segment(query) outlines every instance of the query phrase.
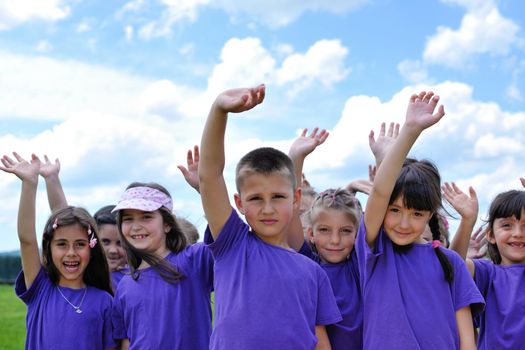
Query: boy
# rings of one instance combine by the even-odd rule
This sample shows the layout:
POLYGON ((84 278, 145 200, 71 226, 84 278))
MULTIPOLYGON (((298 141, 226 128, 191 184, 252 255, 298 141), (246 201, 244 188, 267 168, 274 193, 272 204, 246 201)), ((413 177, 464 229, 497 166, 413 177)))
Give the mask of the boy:
POLYGON ((239 163, 236 170, 237 193, 234 198, 237 208, 245 217, 248 225, 243 222, 231 205, 222 172, 224 167, 224 137, 228 112, 244 112, 261 103, 264 99, 265 87, 261 85, 254 88, 229 90, 219 95, 211 108, 201 141, 201 154, 199 166, 199 185, 203 206, 208 222, 207 234, 215 240, 209 246, 215 259, 215 325, 211 339, 210 349, 315 349, 331 349, 324 325, 335 323, 341 319, 329 281, 324 271, 312 261, 290 249, 287 243, 287 233, 292 219, 297 221, 300 201, 300 189, 296 188, 293 164, 285 154, 272 148, 257 149, 244 156, 239 163))

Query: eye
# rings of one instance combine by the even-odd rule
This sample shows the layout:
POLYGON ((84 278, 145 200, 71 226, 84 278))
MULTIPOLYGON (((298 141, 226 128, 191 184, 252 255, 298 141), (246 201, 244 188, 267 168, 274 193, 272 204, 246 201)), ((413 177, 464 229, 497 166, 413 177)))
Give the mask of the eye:
POLYGON ((425 215, 421 212, 414 212, 414 216, 418 217, 422 217, 425 215))
POLYGON ((346 235, 350 235, 354 234, 354 229, 350 228, 344 228, 341 230, 342 234, 346 235))
POLYGON ((273 197, 277 199, 281 199, 286 198, 286 196, 282 194, 275 194, 273 197))
POLYGON ((261 200, 261 197, 259 196, 255 196, 251 197, 247 200, 250 201, 256 201, 261 200))
POLYGON ((75 248, 81 249, 85 247, 87 244, 86 242, 82 241, 77 241, 79 242, 75 242, 75 248))
POLYGON ((398 213, 399 211, 399 209, 394 207, 392 207, 388 210, 393 213, 398 213))
POLYGON ((328 233, 329 231, 330 230, 326 227, 320 227, 316 230, 320 233, 328 233))
POLYGON ((66 243, 61 241, 54 244, 57 245, 55 246, 62 248, 66 246, 66 243))
POLYGON ((105 247, 106 246, 110 245, 110 240, 108 239, 102 239, 102 243, 105 247))
POLYGON ((122 220, 122 222, 128 222, 132 220, 132 218, 130 217, 123 217, 122 220))

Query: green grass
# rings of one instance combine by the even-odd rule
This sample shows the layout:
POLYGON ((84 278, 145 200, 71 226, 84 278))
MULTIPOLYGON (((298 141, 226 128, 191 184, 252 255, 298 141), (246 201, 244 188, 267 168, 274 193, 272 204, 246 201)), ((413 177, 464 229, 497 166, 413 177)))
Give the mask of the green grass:
POLYGON ((18 350, 24 348, 25 334, 26 334, 25 325, 26 306, 20 299, 16 297, 13 286, 9 285, 0 285, 0 350, 18 350))

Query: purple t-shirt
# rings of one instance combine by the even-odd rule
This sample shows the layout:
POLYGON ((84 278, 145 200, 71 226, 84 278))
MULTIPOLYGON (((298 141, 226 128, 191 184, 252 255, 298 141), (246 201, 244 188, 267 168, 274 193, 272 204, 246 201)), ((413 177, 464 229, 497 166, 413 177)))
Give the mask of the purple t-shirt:
POLYGON ((317 262, 327 274, 334 292, 335 298, 343 319, 339 322, 326 327, 332 350, 362 349, 362 337, 363 317, 357 258, 354 249, 352 252, 349 259, 343 262, 335 264, 321 262, 319 255, 312 251, 308 243, 305 241, 299 252, 317 262))
POLYGON ((251 232, 248 225, 241 220, 236 211, 232 210, 230 217, 224 226, 216 242, 209 245, 215 260, 215 325, 211 339, 210 349, 244 350, 271 349, 314 349, 317 342, 315 331, 316 325, 326 325, 339 322, 341 317, 326 273, 314 262, 294 251, 268 244, 251 232))
POLYGON ((26 288, 23 271, 17 277, 15 288, 16 295, 27 305, 26 327, 27 331, 25 349, 65 349, 86 350, 115 348, 116 344, 113 338, 111 319, 111 310, 112 296, 107 292, 91 286, 80 289, 74 289, 53 285, 43 267, 42 267, 29 289, 26 288), (79 305, 85 292, 85 296, 80 308, 83 313, 76 313, 74 309, 61 295, 58 288, 62 291, 63 295, 75 306, 79 305))
POLYGON ((525 343, 523 339, 525 332, 525 265, 519 264, 507 266, 495 265, 490 261, 481 259, 473 260, 475 267, 475 281, 486 301, 486 310, 479 315, 479 324, 478 349, 525 349, 525 343))
POLYGON ((363 219, 358 232, 355 248, 357 254, 363 298, 364 316, 363 349, 459 349, 459 338, 455 313, 462 308, 470 305, 475 315, 483 308, 484 300, 476 286, 463 261, 458 254, 447 249, 441 248, 453 266, 454 279, 450 284, 445 280, 443 270, 436 254, 430 244, 413 244, 403 252, 397 252, 382 227, 372 250, 366 242, 366 233, 363 219))
POLYGON ((163 280, 159 274, 151 267, 139 270, 140 276, 136 281, 129 275, 125 275, 119 283, 113 304, 113 322, 115 338, 120 339, 128 338, 130 342, 130 349, 184 349, 208 349, 211 330, 211 314, 210 295, 213 283, 213 260, 208 248, 202 244, 198 243, 187 247, 180 253, 170 253, 165 259, 186 277, 176 284, 171 284, 163 280))
POLYGON ((127 274, 129 274, 129 270, 128 268, 124 268, 119 270, 113 271, 111 273, 111 279, 113 291, 116 292, 118 285, 123 277, 127 274))

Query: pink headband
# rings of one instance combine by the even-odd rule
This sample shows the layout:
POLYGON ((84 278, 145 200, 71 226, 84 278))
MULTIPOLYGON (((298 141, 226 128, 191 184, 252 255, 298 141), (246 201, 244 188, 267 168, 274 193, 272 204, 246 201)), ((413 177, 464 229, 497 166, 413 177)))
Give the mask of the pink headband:
POLYGON ((116 206, 112 211, 113 212, 125 209, 134 209, 151 212, 163 207, 167 208, 171 212, 173 208, 173 203, 171 198, 163 192, 153 188, 144 186, 142 187, 135 187, 127 189, 122 195, 116 206))

